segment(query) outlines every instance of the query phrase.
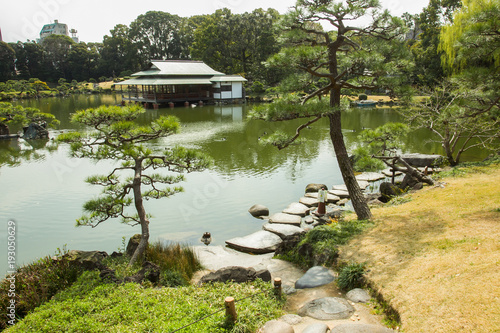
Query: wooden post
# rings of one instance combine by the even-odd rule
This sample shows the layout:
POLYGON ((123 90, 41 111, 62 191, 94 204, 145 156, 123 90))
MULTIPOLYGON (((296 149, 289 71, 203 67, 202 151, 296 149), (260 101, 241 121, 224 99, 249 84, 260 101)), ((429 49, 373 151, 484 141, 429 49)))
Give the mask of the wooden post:
POLYGON ((233 297, 226 297, 225 300, 226 316, 230 318, 232 322, 236 322, 237 318, 237 315, 235 307, 235 301, 233 297))
POLYGON ((282 286, 282 282, 281 278, 275 278, 274 281, 274 289, 275 293, 279 300, 280 298, 281 300, 282 286))

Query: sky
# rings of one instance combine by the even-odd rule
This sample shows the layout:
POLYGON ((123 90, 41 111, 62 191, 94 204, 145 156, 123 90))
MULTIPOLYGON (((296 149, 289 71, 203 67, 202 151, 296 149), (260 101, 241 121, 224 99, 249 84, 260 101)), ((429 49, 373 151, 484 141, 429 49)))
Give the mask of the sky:
MULTIPOLYGON (((273 8, 284 14, 297 0, 158 0, 122 0, 118 1, 100 0, 73 1, 69 0, 20 0, 18 1, 4 1, 0 7, 0 29, 5 42, 36 40, 44 24, 52 23, 56 18, 61 23, 67 24, 69 29, 77 29, 80 40, 86 42, 102 42, 104 35, 110 35, 109 31, 118 24, 128 25, 140 15, 150 11, 162 11, 185 17, 203 14, 210 14, 220 8, 228 8, 234 13, 250 12, 257 8, 273 8)), ((388 9, 394 15, 400 15, 405 12, 413 14, 418 13, 428 4, 429 0, 381 0, 383 8, 388 9)))

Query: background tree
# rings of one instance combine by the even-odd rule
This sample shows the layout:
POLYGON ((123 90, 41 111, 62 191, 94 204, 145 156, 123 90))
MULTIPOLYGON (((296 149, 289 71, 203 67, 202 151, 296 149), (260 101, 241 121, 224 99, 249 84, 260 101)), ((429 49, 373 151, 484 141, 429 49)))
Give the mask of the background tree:
POLYGON ((50 74, 48 75, 47 80, 54 82, 61 77, 70 80, 71 78, 71 66, 69 62, 69 55, 72 47, 76 44, 70 37, 62 35, 50 35, 43 40, 42 44, 44 51, 44 64, 49 71, 50 74))
POLYGON ((8 44, 0 40, 0 81, 6 81, 15 77, 15 52, 13 48, 8 44))
POLYGON ((140 69, 140 62, 138 56, 138 51, 130 39, 129 35, 130 33, 130 27, 120 24, 114 27, 110 32, 111 36, 105 35, 103 41, 101 56, 99 64, 99 76, 112 76, 112 72, 118 74, 124 71, 129 70, 135 72, 140 69))
POLYGON ((283 148, 292 143, 298 138, 302 129, 324 117, 328 118, 331 138, 343 178, 351 197, 354 208, 359 219, 371 219, 371 213, 354 175, 342 134, 341 119, 342 104, 341 99, 342 91, 347 89, 364 91, 368 89, 389 88, 396 83, 391 81, 403 78, 397 74, 410 63, 400 60, 405 49, 400 41, 396 39, 401 33, 402 20, 390 17, 388 12, 380 11, 380 2, 371 0, 351 0, 340 2, 324 0, 299 0, 291 12, 285 15, 281 23, 288 46, 271 60, 280 65, 291 65, 307 73, 316 79, 317 89, 300 99, 300 104, 293 104, 293 100, 278 101, 275 105, 256 109, 252 117, 276 121, 300 118, 312 119, 298 128, 294 136, 287 139, 281 137, 279 145, 283 148), (365 27, 349 26, 351 22, 371 14, 372 23, 365 27), (319 23, 327 24, 332 31, 324 31, 319 23), (322 95, 329 95, 329 100, 325 103, 321 101, 322 95))
POLYGON ((124 223, 130 223, 141 226, 141 240, 136 250, 130 260, 129 265, 133 265, 136 260, 143 257, 149 238, 149 217, 146 213, 143 201, 153 198, 157 199, 170 196, 183 190, 180 186, 160 188, 164 184, 171 185, 176 184, 184 180, 183 171, 189 172, 202 170, 208 166, 208 159, 200 153, 180 147, 165 149, 160 153, 156 153, 144 143, 174 134, 180 129, 179 121, 174 116, 161 117, 153 121, 150 125, 141 127, 135 121, 140 114, 145 113, 144 109, 135 107, 102 106, 96 109, 90 109, 79 111, 72 116, 72 121, 93 128, 94 132, 87 134, 75 132, 60 135, 58 140, 71 143, 72 156, 80 158, 89 158, 97 160, 110 159, 121 161, 121 166, 115 168, 106 175, 88 177, 87 182, 94 185, 99 185, 104 187, 102 194, 99 198, 88 201, 84 206, 85 211, 90 213, 77 220, 77 226, 90 226, 95 227, 111 218, 121 217, 124 223), (146 170, 154 170, 163 168, 169 171, 168 175, 156 173, 146 173, 146 170), (137 214, 132 215, 125 209, 133 204, 137 214), (131 176, 127 178, 120 177, 120 173, 127 173, 131 176))

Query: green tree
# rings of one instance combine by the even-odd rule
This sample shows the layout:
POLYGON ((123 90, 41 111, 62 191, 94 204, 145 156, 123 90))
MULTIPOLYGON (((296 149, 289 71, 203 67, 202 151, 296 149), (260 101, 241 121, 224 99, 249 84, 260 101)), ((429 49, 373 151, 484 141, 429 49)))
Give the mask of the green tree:
POLYGON ((77 220, 77 226, 90 226, 95 227, 111 218, 122 218, 124 223, 130 223, 141 226, 141 239, 137 249, 130 260, 129 265, 133 265, 136 260, 143 257, 149 238, 149 217, 146 213, 143 201, 153 198, 155 199, 167 197, 183 190, 180 186, 163 188, 159 186, 177 184, 185 179, 180 173, 184 171, 190 172, 202 170, 208 166, 208 160, 204 155, 195 151, 179 147, 164 150, 160 153, 156 153, 149 147, 145 143, 174 134, 180 129, 178 119, 172 116, 158 118, 149 125, 141 127, 134 122, 140 114, 145 112, 143 108, 133 107, 102 106, 96 109, 90 109, 79 111, 72 116, 72 121, 90 127, 96 131, 88 134, 76 132, 61 134, 57 140, 71 143, 71 155, 78 158, 89 158, 97 160, 108 159, 121 161, 121 166, 115 168, 107 174, 102 176, 92 176, 87 179, 88 184, 104 186, 102 194, 99 198, 88 201, 84 206, 85 211, 90 213, 77 220), (169 171, 168 175, 156 173, 146 173, 146 170, 154 170, 164 168, 169 171), (125 209, 133 204, 137 213, 132 215, 125 209), (130 173, 130 178, 119 177, 119 173, 130 173), (142 192, 145 186, 148 189, 142 192))
POLYGON ((379 1, 368 0, 339 2, 326 0, 299 0, 293 10, 286 15, 281 23, 289 47, 283 49, 271 61, 284 66, 292 66, 306 72, 316 79, 317 89, 300 98, 286 99, 254 110, 252 117, 274 121, 301 118, 310 118, 308 122, 298 128, 294 136, 289 138, 281 137, 277 143, 280 149, 294 142, 304 128, 324 117, 329 119, 330 136, 344 181, 350 194, 358 219, 371 219, 371 213, 354 175, 342 134, 341 119, 342 102, 342 89, 360 90, 373 89, 380 87, 388 88, 404 77, 397 75, 410 64, 397 59, 404 55, 404 48, 397 38, 401 32, 402 21, 389 15, 388 11, 380 11, 379 1), (372 14, 372 22, 365 27, 350 26, 350 22, 372 14), (319 23, 328 24, 332 31, 324 31, 319 23), (324 94, 329 95, 329 100, 321 99, 324 94))
POLYGON ((6 135, 10 134, 10 130, 9 126, 14 125, 22 126, 26 126, 31 123, 35 123, 41 125, 46 124, 51 127, 55 127, 59 122, 54 115, 46 113, 40 112, 40 110, 35 108, 25 108, 19 105, 14 106, 10 103, 0 102, 0 135, 6 135))
POLYGON ((119 74, 124 71, 129 70, 134 72, 140 70, 140 62, 138 56, 138 49, 129 38, 130 28, 125 25, 119 24, 114 27, 110 32, 110 36, 106 35, 104 36, 101 55, 99 62, 99 76, 104 76, 108 77, 113 75, 113 73, 119 74))
POLYGON ((0 40, 0 81, 6 81, 15 77, 15 52, 13 48, 8 44, 0 40))
POLYGON ((44 50, 44 64, 48 71, 47 80, 52 81, 56 81, 57 79, 62 77, 68 80, 71 80, 71 66, 69 62, 69 55, 72 47, 76 44, 70 37, 62 35, 51 35, 43 39, 42 45, 44 50))

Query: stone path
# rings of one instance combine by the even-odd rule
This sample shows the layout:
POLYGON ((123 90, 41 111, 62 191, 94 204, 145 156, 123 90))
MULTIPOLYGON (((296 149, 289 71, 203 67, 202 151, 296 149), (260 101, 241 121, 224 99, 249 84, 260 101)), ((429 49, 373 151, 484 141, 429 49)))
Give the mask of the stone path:
MULTIPOLYGON (((284 310, 288 314, 267 324, 261 329, 260 333, 328 333, 382 333, 395 332, 381 325, 381 317, 371 314, 369 305, 348 300, 346 296, 338 290, 335 281, 329 282, 328 275, 336 277, 336 273, 325 268, 315 268, 308 271, 311 275, 312 281, 317 280, 314 272, 327 279, 326 284, 312 288, 299 289, 295 288, 297 281, 304 278, 305 272, 289 262, 273 258, 273 253, 261 255, 253 255, 240 252, 220 246, 194 246, 194 250, 203 265, 208 270, 196 273, 192 283, 197 283, 201 277, 209 271, 214 271, 227 266, 238 266, 251 267, 257 270, 268 269, 273 279, 278 277, 282 279, 283 291, 288 294, 284 310)), ((358 289, 349 294, 353 300, 362 300, 367 297, 358 289)))

